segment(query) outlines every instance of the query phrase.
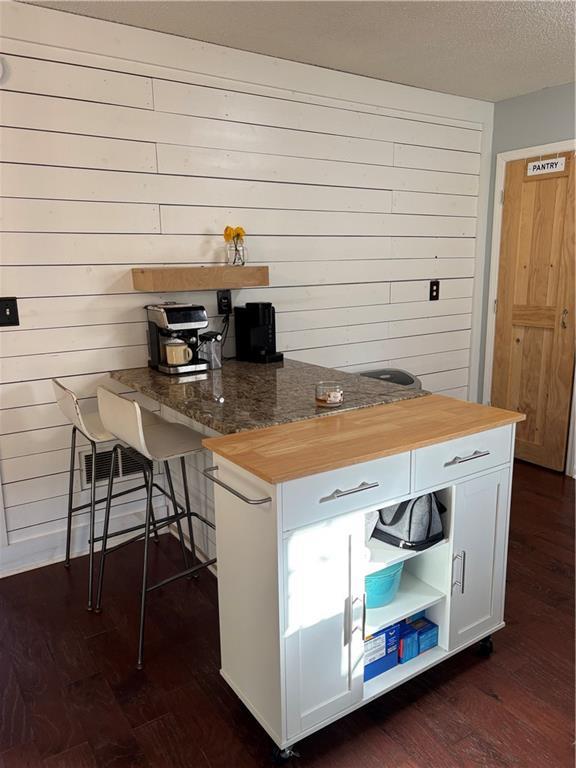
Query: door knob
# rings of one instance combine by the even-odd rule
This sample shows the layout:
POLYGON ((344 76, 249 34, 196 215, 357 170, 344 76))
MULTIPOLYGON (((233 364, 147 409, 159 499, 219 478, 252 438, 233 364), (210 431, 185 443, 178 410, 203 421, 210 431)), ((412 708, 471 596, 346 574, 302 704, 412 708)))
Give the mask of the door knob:
POLYGON ((561 319, 561 327, 564 329, 568 328, 567 327, 568 308, 564 308, 562 312, 561 319))

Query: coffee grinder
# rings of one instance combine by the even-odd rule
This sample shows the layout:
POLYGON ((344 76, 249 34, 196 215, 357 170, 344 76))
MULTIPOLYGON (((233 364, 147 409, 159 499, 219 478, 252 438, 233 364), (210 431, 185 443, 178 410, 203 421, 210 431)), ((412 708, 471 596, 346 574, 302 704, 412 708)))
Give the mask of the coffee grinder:
POLYGON ((270 302, 249 302, 243 307, 235 307, 236 360, 260 363, 270 363, 283 361, 283 354, 276 351, 275 309, 270 302))
POLYGON ((148 333, 149 367, 169 375, 194 374, 208 370, 208 362, 199 356, 198 349, 200 344, 199 331, 208 326, 208 318, 205 308, 199 305, 171 302, 146 306, 148 325, 148 333))

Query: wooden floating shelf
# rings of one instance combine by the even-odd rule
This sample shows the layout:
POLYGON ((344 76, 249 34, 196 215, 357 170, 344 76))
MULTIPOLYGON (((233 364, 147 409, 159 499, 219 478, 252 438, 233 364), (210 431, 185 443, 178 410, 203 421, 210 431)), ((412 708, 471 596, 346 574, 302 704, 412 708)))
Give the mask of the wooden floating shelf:
POLYGON ((234 289, 269 285, 269 270, 267 266, 226 266, 196 267, 132 268, 133 286, 135 290, 149 292, 170 292, 227 289, 234 289))

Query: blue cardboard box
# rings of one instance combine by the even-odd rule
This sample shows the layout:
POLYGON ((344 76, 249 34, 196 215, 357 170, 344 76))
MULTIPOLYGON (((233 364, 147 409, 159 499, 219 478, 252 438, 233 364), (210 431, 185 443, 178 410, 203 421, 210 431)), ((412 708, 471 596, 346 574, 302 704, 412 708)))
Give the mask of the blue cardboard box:
POLYGON ((422 653, 438 645, 438 625, 426 618, 420 618, 415 621, 411 622, 411 626, 416 630, 418 637, 418 652, 422 653))
POLYGON ((395 624, 380 631, 366 638, 364 644, 364 681, 367 681, 394 667, 398 664, 398 653, 400 624, 395 624))
POLYGON ((399 641, 399 663, 402 664, 418 656, 419 650, 418 634, 416 630, 411 624, 405 622, 400 624, 399 641))

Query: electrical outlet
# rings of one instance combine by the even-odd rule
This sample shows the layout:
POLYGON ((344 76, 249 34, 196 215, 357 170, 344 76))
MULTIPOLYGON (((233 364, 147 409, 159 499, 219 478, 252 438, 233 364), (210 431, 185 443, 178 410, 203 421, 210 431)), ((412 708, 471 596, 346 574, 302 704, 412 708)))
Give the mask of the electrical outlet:
POLYGON ((224 290, 217 290, 217 307, 219 315, 227 315, 231 314, 232 310, 232 301, 231 292, 228 288, 224 290))
POLYGON ((17 302, 17 298, 0 298, 0 326, 19 326, 19 319, 17 302))
POLYGON ((439 299, 440 281, 438 280, 432 280, 430 282, 429 301, 436 301, 439 299))

